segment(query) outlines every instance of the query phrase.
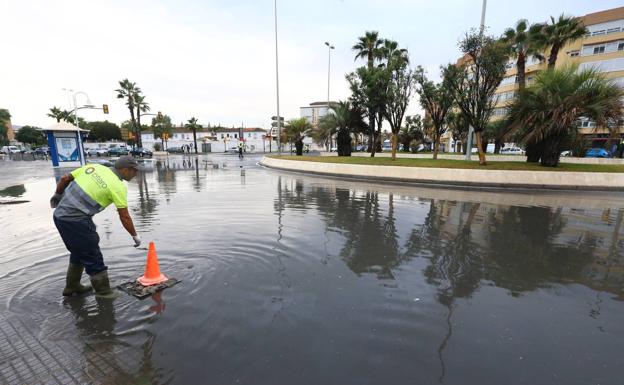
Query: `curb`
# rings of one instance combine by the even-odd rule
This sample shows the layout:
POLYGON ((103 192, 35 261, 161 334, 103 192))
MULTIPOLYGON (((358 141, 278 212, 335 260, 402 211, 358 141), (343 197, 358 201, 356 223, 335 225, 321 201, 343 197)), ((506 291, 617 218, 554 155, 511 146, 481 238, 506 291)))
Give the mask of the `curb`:
POLYGON ((269 168, 289 171, 351 179, 381 181, 414 184, 433 187, 444 187, 449 188, 528 191, 541 190, 568 191, 624 191, 624 174, 612 173, 533 171, 487 170, 436 168, 390 166, 378 166, 330 163, 299 161, 263 157, 259 164, 269 168), (480 179, 487 182, 473 182, 480 179))

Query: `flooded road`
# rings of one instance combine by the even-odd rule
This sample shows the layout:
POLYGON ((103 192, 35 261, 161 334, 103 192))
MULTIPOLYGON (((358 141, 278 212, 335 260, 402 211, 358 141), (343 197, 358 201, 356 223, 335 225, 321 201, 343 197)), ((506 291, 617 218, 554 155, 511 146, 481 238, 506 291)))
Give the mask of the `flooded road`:
MULTIPOLYGON (((128 184, 129 208, 144 243, 154 240, 162 272, 183 282, 143 302, 123 293, 115 302, 97 301, 94 296, 62 299, 68 255, 54 226, 48 202, 56 181, 48 163, 19 163, 20 171, 35 174, 16 185, 8 174, 10 162, 0 162, 0 199, 23 201, 0 206, 0 341, 0 383, 51 383, 182 384, 620 384, 624 359, 624 241, 623 233, 624 197, 613 195, 569 194, 533 195, 514 193, 469 192, 340 180, 267 170, 255 165, 259 158, 251 156, 240 162, 236 156, 214 155, 196 158, 178 156, 154 160, 147 171, 128 184), (64 369, 48 374, 56 366, 64 369)), ((134 248, 113 207, 94 217, 113 285, 142 276, 147 250, 134 248)))

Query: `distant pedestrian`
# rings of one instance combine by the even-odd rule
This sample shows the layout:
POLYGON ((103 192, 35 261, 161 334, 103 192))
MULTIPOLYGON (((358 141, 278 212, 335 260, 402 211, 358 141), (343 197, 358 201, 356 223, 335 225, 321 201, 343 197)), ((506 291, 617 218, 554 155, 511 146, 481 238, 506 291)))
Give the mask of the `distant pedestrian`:
POLYGON ((238 145, 239 159, 243 159, 244 157, 243 153, 244 147, 244 143, 241 141, 239 141, 238 145))
POLYGON ((83 271, 87 273, 98 297, 114 298, 118 295, 111 290, 106 266, 99 246, 99 238, 92 216, 100 212, 112 203, 116 206, 122 225, 132 237, 136 248, 142 243, 136 231, 128 210, 127 197, 127 188, 123 180, 129 181, 136 176, 139 168, 137 161, 132 156, 121 156, 112 168, 97 164, 87 164, 60 178, 53 196, 50 200, 51 207, 55 209, 53 216, 54 222, 66 247, 70 253, 70 259, 63 296, 86 293, 91 287, 81 285, 80 281, 83 271))

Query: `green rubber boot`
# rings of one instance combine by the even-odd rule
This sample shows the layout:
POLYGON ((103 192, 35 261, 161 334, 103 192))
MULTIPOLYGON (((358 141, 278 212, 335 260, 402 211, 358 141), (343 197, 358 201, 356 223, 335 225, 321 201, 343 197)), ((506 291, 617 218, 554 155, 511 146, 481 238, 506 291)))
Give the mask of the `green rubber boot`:
POLYGON ((83 294, 90 291, 92 287, 88 285, 82 285, 80 282, 81 277, 84 270, 84 268, 81 264, 70 263, 67 270, 66 281, 66 285, 63 291, 63 296, 67 296, 78 295, 83 294))
POLYGON ((102 298, 113 299, 118 298, 119 294, 113 291, 110 286, 107 270, 98 273, 90 276, 91 283, 95 291, 96 297, 102 298))

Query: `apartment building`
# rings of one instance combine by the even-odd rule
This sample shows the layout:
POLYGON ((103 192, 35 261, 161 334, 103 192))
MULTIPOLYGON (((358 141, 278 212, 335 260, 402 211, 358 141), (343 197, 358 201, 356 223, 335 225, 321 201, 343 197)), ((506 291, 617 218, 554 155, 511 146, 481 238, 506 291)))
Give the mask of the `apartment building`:
MULTIPOLYGON (((624 7, 620 7, 585 15, 580 18, 589 31, 584 37, 561 48, 557 58, 556 67, 561 67, 572 64, 578 65, 579 69, 594 68, 619 85, 624 87, 624 7)), ((515 96, 518 88, 517 79, 517 71, 515 58, 511 58, 506 65, 507 70, 505 77, 499 86, 495 95, 497 103, 492 116, 493 121, 503 119, 508 111, 508 104, 515 96)), ((527 86, 530 86, 538 72, 547 68, 547 62, 539 60, 533 57, 528 57, 525 70, 527 86)), ((609 134, 606 128, 596 127, 596 123, 587 119, 582 119, 580 123, 581 134, 598 137, 607 137, 609 134)), ((444 142, 448 141, 449 148, 453 148, 452 138, 447 135, 444 142)), ((624 125, 619 131, 624 138, 624 125)), ((550 51, 546 51, 542 56, 547 57, 550 51)))
MULTIPOLYGON (((595 68, 607 77, 623 87, 624 87, 624 6, 614 9, 588 14, 581 18, 589 33, 581 39, 562 47, 557 58, 556 68, 573 64, 578 65, 580 70, 587 68, 595 68)), ((507 111, 505 106, 509 99, 514 97, 517 86, 515 59, 507 63, 507 72, 496 94, 498 101, 497 107, 494 112, 494 119, 505 117, 507 111)), ((546 68, 547 64, 530 56, 526 66, 526 72, 527 85, 531 84, 537 72, 546 68)), ((581 132, 585 134, 608 134, 607 129, 596 128, 595 123, 584 119, 581 123, 581 132)), ((624 126, 620 131, 624 134, 624 126)), ((545 52, 544 57, 549 53, 545 52)))

